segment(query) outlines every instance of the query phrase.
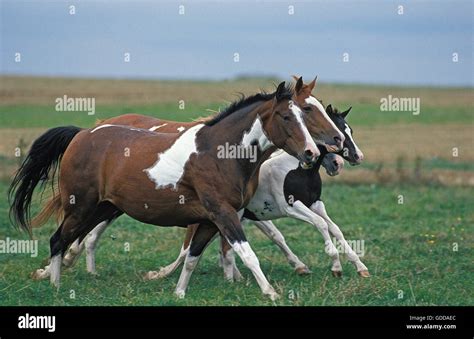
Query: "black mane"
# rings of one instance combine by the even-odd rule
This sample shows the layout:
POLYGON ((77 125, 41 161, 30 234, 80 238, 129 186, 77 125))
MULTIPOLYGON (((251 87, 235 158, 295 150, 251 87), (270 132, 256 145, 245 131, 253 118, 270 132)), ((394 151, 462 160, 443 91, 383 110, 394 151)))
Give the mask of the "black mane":
MULTIPOLYGON (((241 95, 239 99, 230 104, 227 108, 220 112, 215 115, 205 119, 204 123, 208 126, 212 126, 230 115, 235 112, 253 104, 262 101, 266 101, 270 100, 274 98, 277 92, 270 93, 266 93, 263 89, 261 92, 251 96, 247 97, 241 95)), ((285 99, 287 100, 291 99, 294 93, 293 87, 290 85, 286 85, 284 92, 280 95, 281 100, 285 99)))

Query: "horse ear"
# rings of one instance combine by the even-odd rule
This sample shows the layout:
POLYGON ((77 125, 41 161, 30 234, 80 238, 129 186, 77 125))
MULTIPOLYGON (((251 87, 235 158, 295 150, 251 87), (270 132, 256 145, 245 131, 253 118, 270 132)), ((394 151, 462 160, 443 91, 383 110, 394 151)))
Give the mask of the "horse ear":
POLYGON ((296 81, 298 81, 299 77, 296 75, 292 75, 292 78, 296 81))
POLYGON ((352 105, 350 108, 345 111, 340 114, 344 117, 342 118, 346 118, 347 114, 348 115, 352 108, 352 105))
POLYGON ((332 106, 330 103, 326 108, 326 112, 330 114, 334 113, 333 112, 332 106))
POLYGON ((308 85, 311 91, 313 90, 316 84, 317 76, 308 84, 308 85))
POLYGON ((295 91, 297 95, 301 90, 303 86, 303 81, 302 76, 298 78, 295 86, 295 91))
POLYGON ((284 81, 280 83, 277 88, 275 97, 276 97, 277 102, 281 100, 284 92, 285 92, 285 81, 284 81))

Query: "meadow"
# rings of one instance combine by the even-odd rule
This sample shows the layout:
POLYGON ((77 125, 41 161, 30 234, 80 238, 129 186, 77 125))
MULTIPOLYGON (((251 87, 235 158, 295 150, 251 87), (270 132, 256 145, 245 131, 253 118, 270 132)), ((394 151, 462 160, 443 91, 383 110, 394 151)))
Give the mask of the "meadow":
MULTIPOLYGON (((316 96, 342 109, 353 105, 353 112, 347 117, 354 130, 354 138, 365 154, 365 162, 359 167, 347 166, 337 178, 324 177, 323 197, 330 215, 343 231, 347 239, 364 241, 365 254, 362 259, 373 275, 367 279, 360 278, 353 267, 344 259, 344 276, 339 279, 332 277, 330 270, 331 261, 325 253, 321 236, 312 226, 290 219, 276 221, 291 248, 312 270, 312 275, 300 277, 294 273, 279 250, 254 225, 246 225, 247 235, 269 279, 282 296, 275 305, 474 305, 474 232, 474 194, 473 101, 471 88, 408 88, 380 86, 323 84, 317 86, 316 96), (421 98, 421 114, 416 116, 408 112, 380 112, 379 101, 390 95, 421 98)), ((97 252, 98 276, 90 276, 85 269, 85 261, 82 257, 75 267, 64 272, 61 289, 57 292, 45 281, 32 281, 28 276, 48 257, 50 237, 56 226, 51 222, 33 233, 39 247, 38 257, 31 258, 29 254, 0 254, 0 305, 273 305, 261 293, 249 271, 238 261, 244 281, 231 284, 224 281, 222 270, 217 264, 218 248, 216 242, 208 248, 192 278, 186 298, 179 301, 173 293, 178 273, 164 280, 144 282, 141 277, 145 271, 157 269, 176 259, 185 230, 177 228, 161 228, 143 224, 123 216, 105 232, 97 252)), ((273 79, 239 79, 219 82, 136 81, 0 77, 0 238, 27 239, 9 223, 6 193, 11 177, 21 158, 14 155, 15 147, 26 151, 31 141, 50 127, 62 125, 93 126, 97 119, 133 112, 151 115, 166 119, 185 121, 217 111, 236 98, 236 93, 251 94, 262 88, 271 91, 273 79), (96 97, 96 115, 90 116, 85 112, 55 112, 53 99, 65 95, 72 97, 96 97), (182 110, 177 103, 183 99, 186 107, 182 110)))

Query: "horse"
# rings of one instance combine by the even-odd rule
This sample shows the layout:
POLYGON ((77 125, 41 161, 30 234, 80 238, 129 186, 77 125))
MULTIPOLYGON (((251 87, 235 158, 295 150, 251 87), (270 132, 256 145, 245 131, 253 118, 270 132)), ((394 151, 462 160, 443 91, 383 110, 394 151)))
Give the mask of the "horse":
MULTIPOLYGON (((329 117, 321 104, 316 98, 312 96, 312 92, 316 84, 317 76, 309 84, 304 84, 302 77, 294 77, 296 81, 295 88, 296 97, 295 98, 296 103, 303 106, 305 112, 304 119, 307 123, 308 129, 313 138, 317 144, 325 146, 328 151, 336 151, 342 148, 341 139, 342 134, 329 117)), ((142 128, 162 133, 181 133, 194 126, 199 123, 202 119, 192 122, 183 122, 169 121, 138 114, 125 114, 123 115, 99 121, 95 126, 106 125, 121 125, 142 128)), ((96 274, 95 261, 95 248, 99 237, 111 223, 100 223, 84 240, 80 242, 76 240, 69 249, 63 259, 63 263, 66 267, 70 267, 74 265, 75 261, 85 248, 87 253, 86 261, 87 265, 87 271, 92 274, 96 274)), ((61 210, 59 195, 54 195, 43 210, 33 219, 32 223, 36 226, 42 225, 50 218, 52 214, 57 213, 61 210)), ((44 274, 41 277, 45 278, 44 274)))
MULTIPOLYGON (((353 107, 341 113, 330 105, 325 109, 329 116, 339 129, 344 132, 344 148, 338 153, 328 153, 326 149, 318 144, 321 156, 311 169, 304 170, 295 159, 283 152, 277 151, 263 164, 259 173, 259 182, 256 192, 243 212, 243 219, 251 221, 281 249, 297 273, 301 275, 310 273, 309 269, 292 251, 286 243, 284 237, 271 220, 288 217, 307 222, 315 226, 322 235, 325 242, 325 251, 333 260, 331 271, 334 277, 342 277, 342 267, 337 249, 331 240, 330 235, 334 236, 342 246, 349 260, 355 267, 359 275, 365 278, 370 276, 368 269, 349 245, 338 225, 334 223, 327 213, 324 203, 321 199, 322 183, 319 171, 321 164, 325 167, 329 175, 333 176, 338 174, 342 167, 341 157, 354 166, 360 164, 364 158, 363 154, 353 139, 353 131, 345 119, 353 107)), ((179 254, 175 261, 157 271, 150 271, 145 274, 144 279, 149 280, 163 278, 173 273, 183 262, 189 250, 189 245, 193 237, 197 224, 189 226, 179 254)), ((224 276, 229 281, 240 280, 241 275, 235 264, 235 260, 232 249, 224 238, 222 238, 220 262, 224 269, 224 276)), ((83 245, 86 249, 86 260, 89 272, 95 273, 95 250, 99 237, 105 230, 107 225, 95 227, 83 245)), ((68 260, 73 260, 83 249, 77 247, 68 260)), ((148 118, 148 126, 154 123, 153 118, 148 118)), ((141 123, 145 123, 146 118, 144 116, 141 123)))
POLYGON ((199 223, 190 245, 182 276, 175 291, 178 297, 184 297, 186 287, 203 251, 213 237, 220 232, 252 272, 263 294, 274 300, 279 297, 261 270, 258 259, 247 241, 240 220, 244 208, 255 192, 260 166, 278 148, 286 151, 307 167, 315 162, 320 153, 309 133, 303 118, 303 111, 294 101, 294 91, 282 81, 273 94, 261 93, 235 102, 222 112, 180 133, 158 133, 138 128, 107 124, 89 129, 81 129, 72 126, 52 128, 35 141, 10 186, 9 195, 11 203, 10 214, 14 223, 31 234, 29 210, 34 189, 40 181, 44 181, 60 162, 58 183, 64 217, 60 225, 50 240, 50 264, 43 270, 38 270, 36 275, 49 274, 52 285, 59 287, 62 257, 75 239, 81 240, 100 223, 109 223, 124 213, 142 222, 162 226, 186 226, 190 224, 199 223), (257 159, 253 162, 248 159, 217 158, 216 147, 225 143, 230 143, 256 149, 257 159))
MULTIPOLYGON (((294 254, 286 243, 282 234, 270 220, 289 216, 304 221, 309 221, 320 231, 324 238, 327 252, 333 259, 332 274, 337 277, 342 276, 342 267, 337 250, 330 239, 329 232, 342 244, 349 259, 356 267, 358 274, 362 277, 370 277, 369 272, 356 253, 351 249, 339 228, 329 217, 321 198, 322 183, 319 173, 319 167, 322 163, 330 176, 337 175, 342 167, 341 157, 330 154, 323 147, 319 146, 321 157, 311 171, 301 171, 291 157, 280 153, 263 164, 260 173, 259 185, 256 193, 245 210, 244 215, 248 220, 252 220, 269 238, 273 240, 284 253, 290 263, 298 274, 306 274, 310 272, 307 266, 294 254), (283 199, 284 195, 298 201, 298 211, 288 204, 288 199, 283 199), (273 215, 267 214, 273 209, 273 215), (299 206, 300 201, 305 207, 299 206)), ((332 120, 340 130, 344 131, 345 137, 344 148, 338 153, 352 165, 359 165, 363 159, 363 155, 353 138, 353 131, 345 119, 353 107, 341 113, 329 106, 325 109, 332 120)), ((84 242, 74 244, 65 258, 65 265, 70 266, 85 247, 86 253, 87 270, 95 275, 95 250, 99 238, 108 225, 96 227, 84 242)), ((150 271, 145 275, 145 279, 158 279, 169 275, 177 269, 186 256, 196 225, 191 225, 188 229, 185 240, 177 259, 171 264, 157 271, 150 271)), ((173 131, 181 123, 169 122, 164 126, 162 121, 146 116, 133 115, 133 120, 130 116, 112 118, 115 122, 134 123, 146 128, 154 128, 161 125, 173 131)), ((239 279, 240 273, 234 264, 232 269, 223 263, 235 263, 233 255, 223 238, 221 253, 221 263, 225 267, 224 274, 227 280, 239 279)))

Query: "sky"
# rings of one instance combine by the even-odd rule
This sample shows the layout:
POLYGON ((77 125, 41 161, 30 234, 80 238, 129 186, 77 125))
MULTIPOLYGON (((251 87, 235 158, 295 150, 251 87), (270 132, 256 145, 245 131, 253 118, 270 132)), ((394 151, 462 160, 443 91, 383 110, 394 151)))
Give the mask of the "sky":
POLYGON ((176 79, 228 79, 240 76, 276 76, 287 79, 292 73, 311 78, 316 75, 323 82, 444 86, 473 86, 473 1, 382 1, 378 0, 358 1, 170 1, 96 0, 92 1, 0 0, 1 7, 0 74, 74 77, 176 79), (75 5, 75 15, 70 14, 70 5, 75 5), (16 53, 21 53, 21 63, 15 60, 16 53), (184 15, 179 15, 180 5, 184 5, 184 15), (130 61, 125 63, 125 53, 130 53, 130 61), (290 6, 294 6, 294 15, 289 14, 290 6), (403 5, 403 14, 399 15, 399 5, 403 5), (453 62, 453 53, 457 53, 457 62, 453 62), (238 63, 234 57, 238 52, 238 63))

